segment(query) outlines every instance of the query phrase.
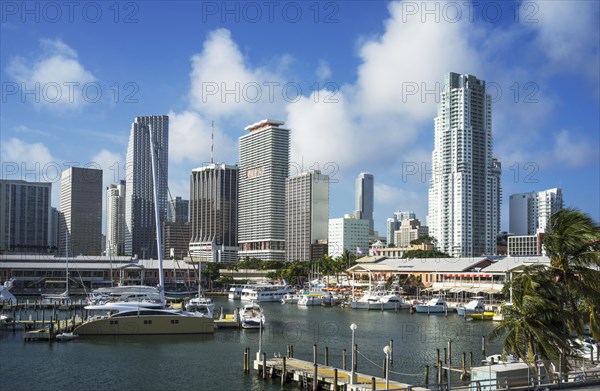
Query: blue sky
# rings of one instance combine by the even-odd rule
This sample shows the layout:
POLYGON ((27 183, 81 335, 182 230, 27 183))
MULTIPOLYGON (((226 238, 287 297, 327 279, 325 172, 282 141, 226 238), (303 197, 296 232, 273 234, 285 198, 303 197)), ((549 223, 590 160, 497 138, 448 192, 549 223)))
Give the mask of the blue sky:
POLYGON ((136 115, 170 115, 170 189, 173 196, 188 198, 190 170, 210 160, 210 123, 215 122, 215 161, 237 163, 238 138, 245 133, 244 126, 265 118, 282 119, 292 131, 292 171, 316 167, 332 176, 330 218, 354 211, 354 178, 362 171, 374 173, 376 186, 375 227, 384 235, 385 220, 397 210, 413 210, 423 222, 427 213, 427 192, 433 144, 433 121, 445 72, 471 73, 486 81, 493 100, 494 154, 501 159, 503 196, 501 228, 508 229, 508 195, 516 193, 562 187, 566 205, 579 208, 600 221, 599 4, 593 1, 497 2, 389 2, 385 1, 253 2, 136 1, 132 2, 79 2, 71 9, 68 2, 1 2, 0 67, 2 94, 0 117, 1 178, 55 182, 52 204, 58 206, 59 170, 71 164, 104 169, 105 186, 124 177, 124 162, 131 123, 136 115))

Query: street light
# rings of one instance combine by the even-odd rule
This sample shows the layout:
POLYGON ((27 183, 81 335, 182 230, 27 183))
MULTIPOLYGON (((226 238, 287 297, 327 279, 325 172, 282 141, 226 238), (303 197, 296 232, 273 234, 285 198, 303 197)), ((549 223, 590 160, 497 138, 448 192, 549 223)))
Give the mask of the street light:
POLYGON ((386 369, 385 373, 386 385, 386 389, 389 389, 389 372, 390 360, 390 356, 392 352, 392 348, 388 345, 386 345, 383 349, 384 352, 386 356, 386 369))
POLYGON ((353 323, 349 326, 352 331, 352 360, 351 367, 350 380, 350 384, 355 384, 356 379, 355 368, 356 357, 355 344, 355 331, 357 328, 357 324, 353 323))

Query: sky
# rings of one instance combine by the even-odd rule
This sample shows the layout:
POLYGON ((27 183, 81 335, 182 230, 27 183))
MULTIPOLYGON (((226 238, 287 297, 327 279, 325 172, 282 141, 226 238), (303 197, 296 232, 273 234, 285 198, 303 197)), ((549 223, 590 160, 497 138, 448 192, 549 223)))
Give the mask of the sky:
POLYGON ((355 211, 354 179, 362 171, 375 176, 375 228, 385 237, 385 221, 396 211, 414 211, 422 223, 426 221, 435 115, 446 72, 469 73, 485 81, 493 103, 493 148, 502 165, 502 230, 508 230, 508 201, 511 194, 561 187, 566 206, 578 208, 600 222, 600 25, 598 1, 488 1, 466 2, 378 1, 208 1, 38 2, 2 1, 0 11, 0 75, 1 79, 0 140, 1 179, 53 182, 52 205, 59 206, 60 172, 70 166, 102 168, 104 187, 125 178, 124 164, 131 124, 136 116, 167 114, 170 119, 169 158, 169 187, 171 195, 189 198, 190 171, 211 161, 211 125, 214 121, 214 161, 230 164, 238 163, 238 138, 246 133, 243 127, 266 118, 282 120, 291 132, 291 175, 314 168, 330 176, 330 219, 355 211))

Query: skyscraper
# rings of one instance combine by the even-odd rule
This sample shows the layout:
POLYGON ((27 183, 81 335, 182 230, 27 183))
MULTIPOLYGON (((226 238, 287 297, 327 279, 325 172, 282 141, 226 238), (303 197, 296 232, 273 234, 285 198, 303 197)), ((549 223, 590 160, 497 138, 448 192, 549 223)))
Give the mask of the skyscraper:
POLYGON ((354 216, 349 214, 341 218, 330 219, 328 231, 328 253, 330 257, 334 258, 342 255, 346 249, 353 255, 367 255, 369 250, 369 225, 367 220, 362 219, 358 219, 354 216))
POLYGON ((51 244, 49 236, 49 222, 51 203, 51 183, 37 182, 28 182, 21 180, 0 180, 0 252, 45 253, 51 244))
POLYGON ((126 183, 123 179, 119 184, 113 184, 108 187, 106 193, 106 253, 111 256, 124 255, 125 245, 125 205, 126 183))
POLYGON ((64 256, 101 255, 102 223, 102 170, 98 169, 71 167, 61 173, 61 193, 60 197, 61 217, 59 224, 59 253, 64 256))
POLYGON ((324 253, 324 243, 328 240, 329 208, 329 177, 322 174, 317 170, 302 173, 293 177, 288 178, 286 182, 286 257, 286 261, 307 260, 312 260, 316 254, 324 253), (311 251, 316 246, 323 247, 323 251, 311 251))
POLYGON ((392 244, 399 245, 395 241, 394 237, 395 231, 400 230, 401 222, 405 220, 415 219, 416 217, 415 212, 407 211, 397 211, 392 218, 387 219, 386 231, 386 235, 387 245, 392 244))
POLYGON ((237 260, 238 240, 238 167, 222 164, 211 164, 193 170, 190 183, 190 201, 191 239, 189 243, 189 251, 194 260, 217 262, 233 262, 237 260))
POLYGON ((240 157, 239 170, 239 206, 238 241, 240 248, 237 258, 253 257, 264 260, 285 260, 285 185, 289 170, 290 138, 290 130, 281 127, 285 122, 266 119, 245 127, 249 133, 239 138, 240 157))
POLYGON ((159 214, 162 222, 166 219, 168 188, 168 154, 169 118, 165 115, 153 116, 136 117, 131 128, 126 161, 125 248, 125 254, 142 258, 157 258, 153 186, 153 175, 151 158, 150 131, 153 132, 157 165, 159 214))
POLYGON ((355 217, 359 219, 369 220, 369 234, 374 235, 374 175, 367 173, 360 173, 356 179, 356 206, 355 217))
POLYGON ((563 208, 563 202, 562 191, 559 187, 538 192, 531 192, 511 195, 509 201, 509 232, 517 236, 535 235, 539 232, 547 232, 548 228, 547 226, 550 216, 563 208))
POLYGON ((429 200, 428 223, 430 234, 437 239, 439 250, 454 256, 479 256, 483 254, 494 254, 496 250, 496 239, 499 229, 500 201, 501 197, 500 180, 501 165, 492 155, 492 116, 491 97, 485 91, 485 82, 467 74, 448 73, 445 77, 445 86, 438 109, 438 114, 435 120, 435 132, 434 149, 432 155, 432 177, 429 188, 429 200))
POLYGON ((178 196, 168 201, 167 216, 167 221, 172 222, 187 223, 189 220, 188 216, 189 212, 189 200, 185 200, 178 196))

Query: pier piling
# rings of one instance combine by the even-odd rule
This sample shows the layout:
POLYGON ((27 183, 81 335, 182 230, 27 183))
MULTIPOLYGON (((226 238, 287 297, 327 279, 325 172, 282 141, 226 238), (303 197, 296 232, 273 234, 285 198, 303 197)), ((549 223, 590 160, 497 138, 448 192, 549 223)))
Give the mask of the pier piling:
POLYGON ((346 349, 343 349, 342 354, 342 369, 345 370, 347 369, 346 362, 346 349))
POLYGON ((263 363, 262 368, 262 376, 263 380, 267 378, 267 377, 266 354, 264 351, 262 354, 262 359, 263 363))
POLYGON ((313 391, 317 391, 318 389, 318 364, 314 363, 313 366, 313 391))
POLYGON ((394 347, 394 340, 392 339, 390 339, 390 344, 389 342, 390 350, 390 364, 393 365, 393 361, 394 347))
POLYGON ((334 391, 337 391, 338 389, 338 370, 336 367, 334 370, 334 383, 333 381, 334 387, 334 391))
POLYGON ((316 364, 317 362, 317 345, 315 344, 313 344, 313 364, 316 364))
POLYGON ((325 366, 329 366, 329 349, 326 345, 325 350, 325 358, 324 362, 325 366))
POLYGON ((283 386, 287 380, 287 369, 286 358, 285 355, 282 359, 282 365, 281 382, 281 386, 283 386))
POLYGON ((376 379, 377 378, 373 377, 371 379, 372 390, 376 390, 376 379))
POLYGON ((424 385, 427 386, 428 386, 429 382, 429 365, 427 365, 425 366, 424 381, 424 385))

